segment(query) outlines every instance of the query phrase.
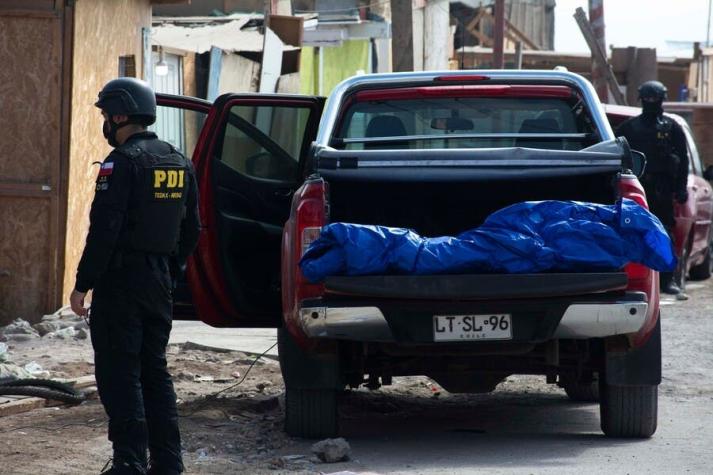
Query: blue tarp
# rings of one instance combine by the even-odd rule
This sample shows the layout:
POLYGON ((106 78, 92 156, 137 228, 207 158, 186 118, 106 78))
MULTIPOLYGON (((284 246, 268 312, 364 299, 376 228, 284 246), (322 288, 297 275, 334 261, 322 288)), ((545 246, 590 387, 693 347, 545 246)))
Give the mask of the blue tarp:
POLYGON ((327 276, 344 275, 415 275, 477 273, 589 272, 618 270, 632 261, 659 271, 672 271, 677 264, 670 239, 661 223, 655 216, 632 200, 624 199, 613 205, 605 205, 567 201, 524 202, 510 206, 494 213, 479 227, 454 237, 425 238, 408 229, 334 222, 324 227, 319 237, 308 249, 300 263, 303 274, 312 282, 322 282, 327 276))

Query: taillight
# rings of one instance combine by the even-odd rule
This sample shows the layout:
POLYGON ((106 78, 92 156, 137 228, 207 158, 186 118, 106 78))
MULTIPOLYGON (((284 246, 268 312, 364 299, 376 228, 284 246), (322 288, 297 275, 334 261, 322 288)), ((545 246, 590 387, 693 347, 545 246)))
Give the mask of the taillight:
POLYGON ((318 239, 321 231, 321 227, 307 227, 302 231, 301 240, 301 248, 300 257, 304 255, 308 249, 311 244, 318 239))
POLYGON ((322 178, 309 180, 296 192, 293 198, 292 207, 290 218, 286 225, 283 243, 282 276, 283 310, 287 320, 291 314, 295 317, 302 300, 320 297, 324 292, 324 286, 320 284, 312 284, 304 277, 299 266, 299 261, 308 248, 319 236, 321 229, 327 222, 327 185, 322 178))
POLYGON ((644 208, 648 209, 648 204, 644 190, 637 178, 632 175, 622 175, 619 180, 619 193, 620 197, 630 199, 636 202, 644 208))
MULTIPOLYGON (((658 298, 655 292, 656 272, 641 264, 631 263, 624 267, 628 277, 628 289, 634 291, 641 291, 647 293, 650 304, 653 299, 658 298)), ((621 175, 619 182, 619 191, 620 197, 630 199, 636 202, 644 208, 648 209, 648 205, 644 189, 636 177, 632 175, 621 175)))

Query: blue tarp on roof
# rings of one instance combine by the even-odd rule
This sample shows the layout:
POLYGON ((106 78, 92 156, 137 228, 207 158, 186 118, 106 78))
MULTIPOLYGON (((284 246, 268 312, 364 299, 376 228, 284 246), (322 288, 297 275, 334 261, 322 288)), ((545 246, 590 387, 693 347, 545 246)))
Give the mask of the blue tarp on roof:
POLYGON ((454 237, 425 238, 408 229, 334 222, 324 227, 319 238, 310 246, 300 263, 303 274, 312 282, 322 282, 327 276, 344 275, 418 275, 472 273, 535 273, 551 271, 570 272, 616 271, 631 262, 639 263, 658 271, 672 271, 677 264, 670 239, 661 223, 655 216, 632 200, 624 199, 613 205, 565 201, 524 202, 510 206, 494 213, 479 227, 454 237))

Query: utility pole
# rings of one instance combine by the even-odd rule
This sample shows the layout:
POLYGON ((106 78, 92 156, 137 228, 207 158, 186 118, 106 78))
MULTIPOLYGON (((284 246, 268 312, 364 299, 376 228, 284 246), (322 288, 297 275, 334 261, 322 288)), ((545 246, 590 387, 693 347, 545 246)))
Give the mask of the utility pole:
MULTIPOLYGON (((605 26, 604 19, 604 0, 589 0, 589 22, 594 33, 594 37, 600 48, 606 56, 605 26)), ((605 104, 609 99, 609 94, 607 80, 607 66, 598 61, 592 61, 592 82, 597 93, 601 101, 605 104)))
POLYGON ((494 10, 495 21, 493 33, 494 44, 493 49, 493 67, 496 69, 504 69, 504 39, 505 17, 505 0, 495 0, 495 12, 494 10))
POLYGON ((711 44, 711 8, 713 5, 713 0, 708 0, 708 24, 706 27, 706 48, 710 48, 711 44))
POLYGON ((391 0, 392 30, 392 63, 394 72, 414 71, 414 52, 413 29, 413 6, 411 0, 391 0))

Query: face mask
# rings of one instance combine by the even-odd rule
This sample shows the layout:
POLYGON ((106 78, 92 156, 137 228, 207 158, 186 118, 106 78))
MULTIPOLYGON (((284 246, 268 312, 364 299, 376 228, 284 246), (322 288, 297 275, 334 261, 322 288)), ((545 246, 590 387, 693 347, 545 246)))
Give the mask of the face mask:
POLYGON ((642 101, 642 105, 643 115, 646 116, 655 117, 663 113, 662 104, 661 102, 650 102, 642 101))
POLYGON ((119 128, 116 123, 109 119, 105 120, 103 124, 102 131, 105 138, 108 142, 110 146, 114 147, 118 147, 120 145, 116 139, 116 133, 119 128))

